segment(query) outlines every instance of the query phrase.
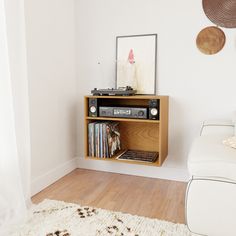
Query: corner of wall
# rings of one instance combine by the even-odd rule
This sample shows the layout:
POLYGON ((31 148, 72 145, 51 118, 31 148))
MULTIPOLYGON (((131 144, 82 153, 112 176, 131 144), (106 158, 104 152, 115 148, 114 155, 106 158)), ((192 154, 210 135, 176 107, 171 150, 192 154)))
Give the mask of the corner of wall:
POLYGON ((31 185, 31 196, 32 196, 38 193, 50 185, 54 183, 58 180, 77 168, 77 162, 78 162, 77 158, 74 158, 58 166, 44 174, 32 180, 31 185))

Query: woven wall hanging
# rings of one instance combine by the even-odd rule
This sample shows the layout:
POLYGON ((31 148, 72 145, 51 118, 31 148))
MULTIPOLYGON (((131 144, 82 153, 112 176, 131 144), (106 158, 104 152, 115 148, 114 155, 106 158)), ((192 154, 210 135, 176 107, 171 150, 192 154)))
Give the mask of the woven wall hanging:
POLYGON ((209 19, 212 22, 218 26, 219 26, 227 28, 236 28, 236 0, 203 0, 202 3, 203 9, 206 15, 209 19))
POLYGON ((203 53, 209 55, 215 54, 221 50, 224 46, 225 42, 225 35, 223 31, 219 28, 214 26, 209 26, 211 27, 207 27, 200 31, 198 35, 196 40, 196 44, 199 50, 203 53))

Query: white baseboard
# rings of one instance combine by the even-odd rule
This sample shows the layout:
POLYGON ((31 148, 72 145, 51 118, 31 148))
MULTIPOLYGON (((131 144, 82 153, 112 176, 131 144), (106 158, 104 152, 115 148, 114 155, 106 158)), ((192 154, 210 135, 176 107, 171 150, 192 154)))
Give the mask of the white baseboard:
POLYGON ((120 162, 113 162, 98 160, 90 160, 83 158, 79 157, 77 158, 78 164, 78 168, 88 169, 102 171, 117 173, 122 174, 133 175, 147 177, 165 179, 170 180, 187 182, 190 178, 187 169, 174 168, 170 167, 163 167, 165 166, 159 167, 149 166, 133 164, 122 163, 120 162))
POLYGON ((111 172, 115 173, 131 175, 147 177, 164 179, 178 181, 182 181, 187 182, 190 178, 187 170, 183 169, 163 166, 161 167, 157 167, 141 165, 123 163, 119 162, 113 162, 97 160, 86 160, 85 158, 77 157, 58 166, 43 175, 36 178, 32 180, 31 185, 31 192, 32 196, 36 194, 55 182, 72 171, 77 168, 87 169, 101 171, 111 172))
POLYGON ((41 191, 58 180, 72 171, 77 168, 78 162, 78 158, 74 158, 60 165, 55 167, 55 168, 41 176, 38 177, 32 180, 31 185, 31 194, 32 196, 41 191))

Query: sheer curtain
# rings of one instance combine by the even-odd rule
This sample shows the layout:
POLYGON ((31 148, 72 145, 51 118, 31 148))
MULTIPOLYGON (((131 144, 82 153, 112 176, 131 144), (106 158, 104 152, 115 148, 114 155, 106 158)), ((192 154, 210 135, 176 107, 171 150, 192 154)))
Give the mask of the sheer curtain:
POLYGON ((19 223, 25 218, 27 211, 27 206, 30 202, 30 143, 29 120, 28 89, 26 59, 24 10, 24 0, 0 0, 0 235, 8 235, 7 230, 17 223, 19 223))

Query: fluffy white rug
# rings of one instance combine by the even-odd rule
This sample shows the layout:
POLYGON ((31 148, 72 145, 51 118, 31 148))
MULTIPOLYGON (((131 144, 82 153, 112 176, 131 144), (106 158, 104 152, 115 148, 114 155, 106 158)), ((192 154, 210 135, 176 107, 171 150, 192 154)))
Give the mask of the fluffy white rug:
POLYGON ((61 201, 49 200, 45 200, 33 208, 28 220, 25 224, 19 227, 16 231, 11 233, 11 236, 109 236, 184 236, 190 236, 191 234, 185 225, 181 224, 176 224, 164 221, 142 217, 116 212, 90 207, 83 206, 82 208, 79 204, 66 203, 61 201))

